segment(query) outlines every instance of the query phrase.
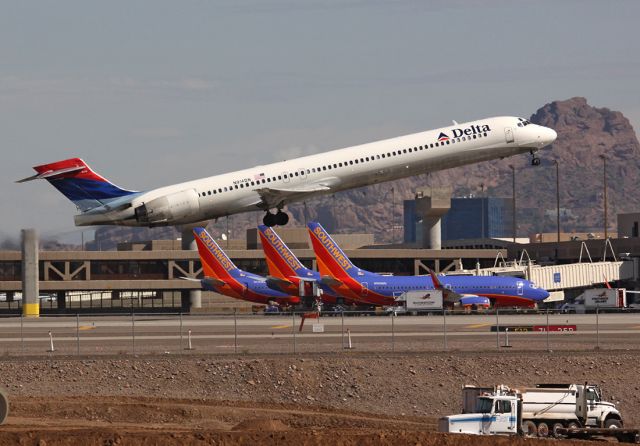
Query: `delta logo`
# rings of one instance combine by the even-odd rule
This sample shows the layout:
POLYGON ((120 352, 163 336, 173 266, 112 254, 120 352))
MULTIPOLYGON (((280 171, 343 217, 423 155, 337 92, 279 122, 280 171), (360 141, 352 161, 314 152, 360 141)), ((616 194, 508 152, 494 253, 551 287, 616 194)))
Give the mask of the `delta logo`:
MULTIPOLYGON (((492 131, 489 125, 483 124, 485 125, 472 125, 466 128, 455 128, 451 130, 452 134, 453 134, 452 138, 458 138, 464 136, 470 136, 484 133, 492 131)), ((444 142, 449 141, 449 137, 445 132, 440 132, 437 140, 440 142, 444 142)))

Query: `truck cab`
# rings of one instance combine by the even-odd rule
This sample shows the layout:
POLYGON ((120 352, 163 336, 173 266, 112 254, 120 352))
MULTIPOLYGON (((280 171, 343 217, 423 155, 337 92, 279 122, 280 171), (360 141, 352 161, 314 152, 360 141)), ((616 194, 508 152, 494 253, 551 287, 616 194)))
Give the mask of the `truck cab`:
POLYGON ((474 413, 468 413, 443 417, 439 421, 439 431, 443 432, 488 435, 514 435, 518 433, 519 419, 519 402, 517 396, 501 395, 497 396, 493 395, 483 395, 478 397, 476 407, 474 413))

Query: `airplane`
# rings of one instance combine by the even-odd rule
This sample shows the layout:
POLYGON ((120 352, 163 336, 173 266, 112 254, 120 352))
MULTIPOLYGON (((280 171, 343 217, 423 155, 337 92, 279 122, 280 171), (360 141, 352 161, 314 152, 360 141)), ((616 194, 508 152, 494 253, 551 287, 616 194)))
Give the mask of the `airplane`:
POLYGON ((337 294, 356 300, 364 300, 376 305, 390 306, 396 304, 396 300, 406 292, 437 289, 442 290, 445 302, 458 302, 463 306, 474 305, 485 306, 490 302, 496 307, 531 307, 549 297, 549 293, 531 282, 520 278, 491 276, 437 276, 432 270, 429 276, 392 276, 382 275, 363 270, 354 265, 321 225, 316 222, 309 222, 308 227, 320 274, 334 279, 330 286, 337 294))
POLYGON ((20 183, 44 178, 76 205, 80 212, 74 218, 75 226, 108 225, 139 226, 149 227, 192 224, 244 212, 262 210, 266 212, 263 221, 266 226, 287 225, 289 217, 282 209, 288 204, 321 195, 474 163, 531 152, 533 166, 541 163, 535 152, 552 143, 558 135, 552 129, 531 123, 523 118, 505 116, 488 118, 460 124, 454 121, 451 126, 302 157, 158 188, 144 192, 120 188, 92 170, 81 158, 74 158, 35 166, 36 175, 16 181, 20 183))
POLYGON ((361 302, 343 298, 323 282, 319 273, 305 267, 282 240, 273 229, 264 225, 259 225, 258 229, 269 272, 266 282, 270 288, 286 293, 304 296, 314 297, 314 293, 324 303, 331 305, 353 305, 361 302))
POLYGON ((205 290, 212 291, 235 298, 265 305, 274 302, 279 305, 298 304, 301 300, 296 294, 292 295, 271 289, 266 284, 266 279, 258 275, 241 270, 234 264, 205 229, 198 227, 193 229, 204 274, 204 279, 186 279, 190 280, 199 280, 205 290))

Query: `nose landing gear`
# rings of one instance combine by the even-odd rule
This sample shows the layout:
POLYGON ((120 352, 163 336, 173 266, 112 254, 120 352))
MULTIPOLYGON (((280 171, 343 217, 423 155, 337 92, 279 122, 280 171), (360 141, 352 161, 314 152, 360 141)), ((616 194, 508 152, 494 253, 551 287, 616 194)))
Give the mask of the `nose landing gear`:
POLYGON ((289 215, 278 208, 277 214, 273 214, 267 210, 267 212, 263 219, 263 223, 265 226, 272 227, 277 225, 279 226, 283 226, 287 224, 289 220, 289 215))
POLYGON ((532 167, 533 166, 539 166, 541 163, 541 159, 538 157, 536 155, 534 151, 530 151, 532 157, 531 162, 532 167))

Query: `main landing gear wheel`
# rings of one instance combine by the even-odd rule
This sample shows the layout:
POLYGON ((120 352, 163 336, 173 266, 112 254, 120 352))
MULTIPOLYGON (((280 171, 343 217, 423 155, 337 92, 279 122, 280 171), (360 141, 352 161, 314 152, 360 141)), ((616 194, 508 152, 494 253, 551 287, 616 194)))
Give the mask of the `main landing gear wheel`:
POLYGON ((289 220, 288 214, 279 210, 276 214, 274 214, 267 212, 263 219, 263 223, 265 226, 272 227, 277 225, 279 226, 283 226, 287 224, 289 220))
POLYGON ((289 218, 288 214, 279 210, 275 215, 276 220, 276 224, 280 226, 283 226, 287 224, 289 220, 289 218))
POLYGON ((268 227, 272 227, 276 225, 276 215, 269 212, 267 212, 265 216, 263 218, 263 224, 268 227))

